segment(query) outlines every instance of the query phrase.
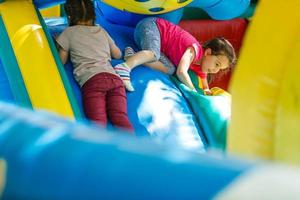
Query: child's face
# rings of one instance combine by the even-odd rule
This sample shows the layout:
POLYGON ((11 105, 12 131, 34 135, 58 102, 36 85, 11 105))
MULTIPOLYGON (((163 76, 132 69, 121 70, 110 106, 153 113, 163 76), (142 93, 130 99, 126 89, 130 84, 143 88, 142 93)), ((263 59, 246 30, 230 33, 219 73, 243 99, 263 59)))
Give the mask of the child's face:
POLYGON ((211 49, 206 49, 204 53, 204 55, 201 62, 202 70, 205 73, 212 73, 212 74, 216 73, 220 70, 228 68, 229 64, 229 62, 228 58, 224 55, 212 55, 211 53, 211 49))

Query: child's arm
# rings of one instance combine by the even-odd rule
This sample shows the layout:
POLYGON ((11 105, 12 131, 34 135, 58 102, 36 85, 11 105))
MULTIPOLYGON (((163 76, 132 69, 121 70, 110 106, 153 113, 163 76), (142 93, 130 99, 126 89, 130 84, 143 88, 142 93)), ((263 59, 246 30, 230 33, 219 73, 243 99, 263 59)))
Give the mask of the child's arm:
POLYGON ((178 77, 180 81, 193 90, 195 90, 196 91, 188 73, 188 70, 192 61, 194 57, 194 49, 191 47, 189 47, 185 52, 182 57, 178 65, 177 69, 176 74, 178 77))
POLYGON ((67 62, 68 56, 68 52, 64 50, 60 47, 59 46, 59 50, 57 51, 59 51, 59 55, 62 63, 65 64, 67 62))
POLYGON ((118 46, 114 43, 112 43, 110 47, 111 54, 112 58, 116 59, 120 59, 122 57, 122 53, 118 46))
POLYGON ((115 59, 121 59, 122 55, 122 53, 118 46, 116 45, 114 41, 108 33, 104 30, 104 31, 107 36, 107 37, 109 44, 110 49, 111 57, 115 59))
POLYGON ((61 60, 62 64, 65 64, 67 61, 69 53, 69 42, 68 38, 67 33, 68 32, 64 31, 58 36, 57 34, 53 37, 55 37, 56 44, 56 48, 57 46, 59 56, 61 60))
POLYGON ((202 81, 203 90, 204 94, 209 95, 211 95, 212 94, 209 88, 208 82, 206 78, 205 79, 201 79, 202 81))

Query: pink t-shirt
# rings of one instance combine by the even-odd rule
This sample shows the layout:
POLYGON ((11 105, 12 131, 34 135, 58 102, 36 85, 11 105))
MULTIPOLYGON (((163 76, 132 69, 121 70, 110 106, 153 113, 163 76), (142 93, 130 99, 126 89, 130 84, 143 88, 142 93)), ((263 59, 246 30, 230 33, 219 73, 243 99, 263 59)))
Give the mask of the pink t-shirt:
MULTIPOLYGON (((160 32, 161 38, 161 51, 171 60, 174 65, 178 66, 179 63, 183 55, 187 48, 192 47, 194 47, 196 54, 194 60, 194 61, 200 59, 203 55, 203 49, 201 45, 199 43, 191 34, 177 26, 166 20, 159 18, 157 18, 156 23, 160 32)), ((191 65, 190 68, 193 71, 199 76, 202 78, 206 78, 206 74, 201 71, 201 67, 198 65, 191 65)))

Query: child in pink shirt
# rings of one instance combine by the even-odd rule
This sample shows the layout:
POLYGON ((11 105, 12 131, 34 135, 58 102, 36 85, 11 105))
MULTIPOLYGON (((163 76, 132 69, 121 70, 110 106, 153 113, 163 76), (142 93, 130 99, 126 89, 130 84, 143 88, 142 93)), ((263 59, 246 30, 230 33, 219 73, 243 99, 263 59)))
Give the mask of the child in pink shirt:
POLYGON ((125 58, 126 62, 120 64, 115 67, 116 72, 120 75, 128 91, 134 91, 130 81, 130 71, 135 67, 142 64, 165 73, 170 74, 176 73, 181 82, 193 90, 195 89, 188 74, 189 69, 195 72, 203 81, 203 88, 206 94, 210 94, 210 92, 206 77, 208 73, 216 73, 229 67, 234 63, 236 58, 233 47, 228 41, 223 38, 216 38, 204 43, 202 47, 197 40, 190 34, 176 25, 166 20, 159 18, 150 17, 140 21, 136 27, 134 35, 135 42, 141 51, 135 53, 130 47, 125 49, 125 58))

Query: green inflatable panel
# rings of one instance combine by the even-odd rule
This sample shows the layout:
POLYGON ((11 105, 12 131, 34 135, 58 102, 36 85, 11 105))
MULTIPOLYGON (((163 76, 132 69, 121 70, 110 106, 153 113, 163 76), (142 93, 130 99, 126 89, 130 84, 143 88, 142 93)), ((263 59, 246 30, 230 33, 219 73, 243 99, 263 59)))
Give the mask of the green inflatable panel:
POLYGON ((204 95, 203 90, 197 86, 199 86, 198 79, 195 73, 190 71, 189 73, 193 83, 198 92, 193 91, 189 88, 179 81, 177 77, 173 76, 171 78, 175 83, 181 91, 189 103, 196 117, 201 128, 202 128, 210 148, 217 149, 225 150, 226 146, 226 141, 227 127, 230 119, 231 113, 231 98, 230 94, 219 88, 211 88, 213 95, 211 96, 204 95))

